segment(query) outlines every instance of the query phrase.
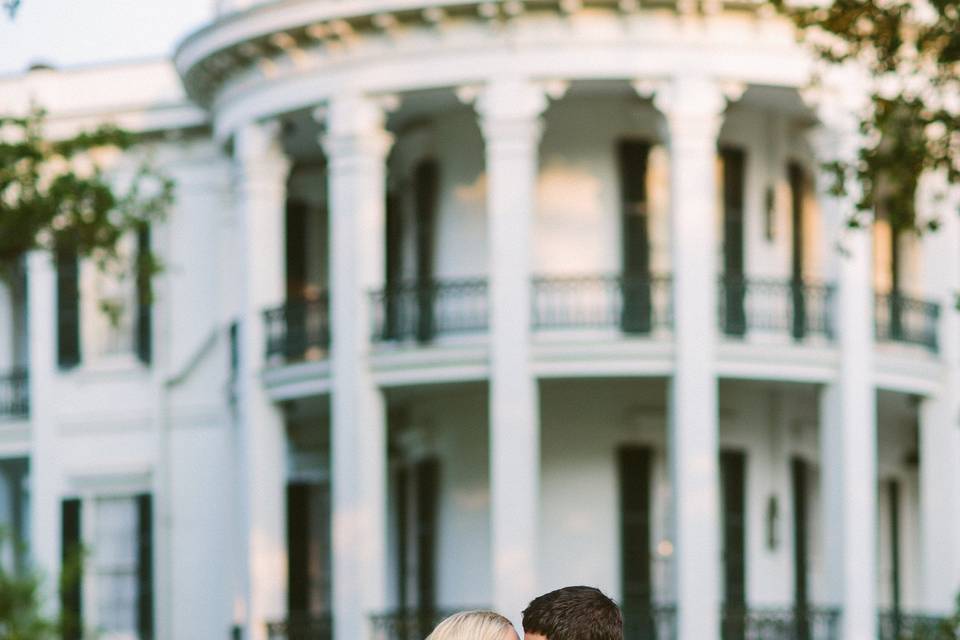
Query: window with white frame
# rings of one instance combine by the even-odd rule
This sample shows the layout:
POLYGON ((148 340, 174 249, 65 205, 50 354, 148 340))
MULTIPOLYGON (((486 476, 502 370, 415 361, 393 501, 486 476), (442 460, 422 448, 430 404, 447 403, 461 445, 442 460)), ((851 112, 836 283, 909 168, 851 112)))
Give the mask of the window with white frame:
POLYGON ((137 638, 138 560, 138 512, 135 498, 111 498, 96 498, 95 509, 94 538, 92 542, 91 555, 96 604, 97 626, 103 640, 132 640, 137 638))
POLYGON ((64 610, 77 618, 77 628, 93 634, 100 640, 153 640, 152 542, 152 503, 150 495, 91 495, 64 501, 63 520, 63 549, 83 548, 83 569, 81 582, 65 595, 61 604, 64 610))
POLYGON ((122 238, 117 247, 120 261, 111 261, 99 266, 96 259, 78 259, 76 252, 66 248, 57 252, 58 362, 61 369, 69 369, 83 363, 121 362, 134 357, 149 366, 152 356, 152 316, 149 289, 140 271, 140 257, 147 255, 151 244, 149 227, 145 227, 138 233, 132 233, 122 238))

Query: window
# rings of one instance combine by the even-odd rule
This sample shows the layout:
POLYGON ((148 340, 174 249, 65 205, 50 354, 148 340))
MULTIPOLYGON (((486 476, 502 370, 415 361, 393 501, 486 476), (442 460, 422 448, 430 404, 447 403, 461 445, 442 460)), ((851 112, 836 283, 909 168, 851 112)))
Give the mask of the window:
POLYGON ((148 271, 142 268, 151 245, 150 229, 144 226, 139 232, 123 238, 118 244, 118 252, 122 262, 103 271, 90 261, 78 259, 76 251, 66 248, 57 251, 58 362, 61 369, 69 369, 85 361, 92 362, 136 357, 143 364, 149 364, 152 358, 152 313, 148 271), (132 274, 126 271, 131 263, 136 267, 132 274))
POLYGON ((24 569, 26 558, 26 545, 29 540, 29 496, 27 478, 29 463, 27 458, 0 459, 0 531, 6 538, 0 537, 0 563, 8 570, 18 573, 24 569))
POLYGON ((128 640, 136 637, 137 565, 137 516, 136 503, 130 498, 102 498, 96 500, 95 533, 91 547, 92 570, 96 596, 97 626, 105 640, 128 640))
POLYGON ((63 535, 65 563, 69 558, 67 547, 82 547, 84 551, 83 568, 75 585, 71 585, 63 608, 77 618, 75 628, 94 631, 100 640, 151 640, 153 636, 152 547, 152 503, 150 495, 134 496, 98 496, 64 501, 63 535))

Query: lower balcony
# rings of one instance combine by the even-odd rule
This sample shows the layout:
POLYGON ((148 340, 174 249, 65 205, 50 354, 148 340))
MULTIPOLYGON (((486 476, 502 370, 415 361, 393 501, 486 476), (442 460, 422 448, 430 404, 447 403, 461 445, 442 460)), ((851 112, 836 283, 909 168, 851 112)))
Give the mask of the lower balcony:
POLYGON ((451 608, 422 610, 416 609, 397 610, 371 616, 371 622, 373 626, 373 639, 378 640, 422 640, 427 637, 435 626, 445 618, 459 611, 474 609, 488 609, 489 607, 471 607, 451 608))
MULTIPOLYGON (((726 608, 722 614, 721 640, 837 640, 840 636, 840 610, 814 607, 803 610, 792 608, 751 608, 742 609, 726 608)), ((458 611, 466 610, 470 607, 434 610, 397 610, 370 616, 374 640, 423 640, 441 620, 458 611)), ((647 608, 633 609, 627 608, 623 610, 625 640, 674 640, 677 636, 677 609, 675 605, 663 604, 647 608)), ((293 615, 289 619, 268 624, 268 640, 332 640, 332 618, 327 616, 293 615)), ((879 640, 897 640, 905 635, 912 638, 933 638, 944 621, 938 618, 903 615, 896 617, 889 613, 880 615, 879 640)))
POLYGON ((634 608, 627 607, 623 609, 624 630, 624 640, 675 640, 677 632, 677 609, 675 605, 669 604, 661 604, 648 607, 634 608))
POLYGON ((29 380, 28 371, 21 369, 16 369, 8 372, 0 372, 0 420, 15 420, 24 419, 29 416, 29 380))
POLYGON ((814 607, 804 608, 774 608, 760 607, 738 608, 725 607, 722 616, 721 640, 838 640, 841 635, 840 623, 841 615, 839 609, 814 607))
POLYGON ((300 614, 292 614, 285 620, 272 622, 267 624, 268 640, 331 640, 333 636, 333 628, 332 617, 328 615, 300 614))
POLYGON ((879 612, 878 619, 878 640, 900 640, 906 638, 913 640, 937 640, 957 637, 957 621, 953 619, 929 615, 888 610, 879 612))

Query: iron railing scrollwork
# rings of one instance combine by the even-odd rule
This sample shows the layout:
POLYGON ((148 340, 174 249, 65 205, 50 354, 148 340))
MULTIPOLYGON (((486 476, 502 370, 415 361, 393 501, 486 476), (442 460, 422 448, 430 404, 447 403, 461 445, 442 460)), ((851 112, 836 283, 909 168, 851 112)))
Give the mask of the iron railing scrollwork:
POLYGON ((956 638, 959 631, 957 627, 957 621, 952 618, 890 610, 883 610, 878 613, 878 640, 944 640, 956 638))
POLYGON ((623 608, 624 634, 624 640, 675 640, 676 636, 677 609, 675 605, 667 604, 661 604, 640 608, 623 608))
POLYGON ((279 307, 266 310, 264 314, 266 337, 266 354, 268 358, 280 357, 287 361, 294 361, 315 359, 328 351, 330 340, 329 298, 325 293, 309 300, 292 300, 279 307))
POLYGON ((816 607, 795 607, 779 608, 757 607, 725 607, 722 612, 721 625, 721 640, 839 640, 841 631, 840 626, 840 609, 816 607))
POLYGON ((941 307, 936 303, 907 296, 897 293, 887 293, 875 295, 875 327, 877 341, 898 342, 918 345, 936 353, 939 347, 938 328, 941 307))
POLYGON ((26 418, 29 414, 29 376, 27 371, 23 369, 16 369, 5 373, 0 373, 0 419, 11 418, 26 418))
POLYGON ((401 284, 371 293, 372 325, 372 339, 381 342, 413 340, 420 343, 428 343, 437 337, 443 335, 481 333, 486 331, 488 325, 487 282, 482 279, 462 279, 456 280, 401 284))
POLYGON ((834 335, 833 313, 834 287, 830 285, 793 280, 748 279, 740 277, 722 277, 719 283, 718 308, 718 320, 723 333, 732 337, 743 337, 752 332, 787 335, 798 342, 812 335, 818 335, 831 340, 834 335))
POLYGON ((267 624, 268 640, 332 640, 333 634, 332 616, 328 615, 321 615, 302 613, 291 613, 286 620, 270 622, 267 624))
POLYGON ((436 625, 447 617, 459 611, 486 609, 490 607, 464 607, 453 609, 448 608, 438 609, 402 609, 382 613, 371 616, 374 634, 374 640, 422 640, 427 637, 436 625))
POLYGON ((567 329, 598 329, 619 328, 624 334, 645 335, 659 329, 669 328, 672 323, 672 303, 671 280, 668 276, 601 275, 569 277, 538 277, 533 280, 532 318, 534 330, 567 329))

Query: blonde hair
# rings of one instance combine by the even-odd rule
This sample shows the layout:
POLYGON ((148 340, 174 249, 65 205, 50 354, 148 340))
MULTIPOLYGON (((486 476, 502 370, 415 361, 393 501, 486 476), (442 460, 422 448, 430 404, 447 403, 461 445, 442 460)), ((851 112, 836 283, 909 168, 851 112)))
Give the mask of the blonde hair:
POLYGON ((508 631, 515 631, 511 622, 503 616, 493 611, 466 611, 451 615, 438 624, 426 640, 509 640, 508 631))

